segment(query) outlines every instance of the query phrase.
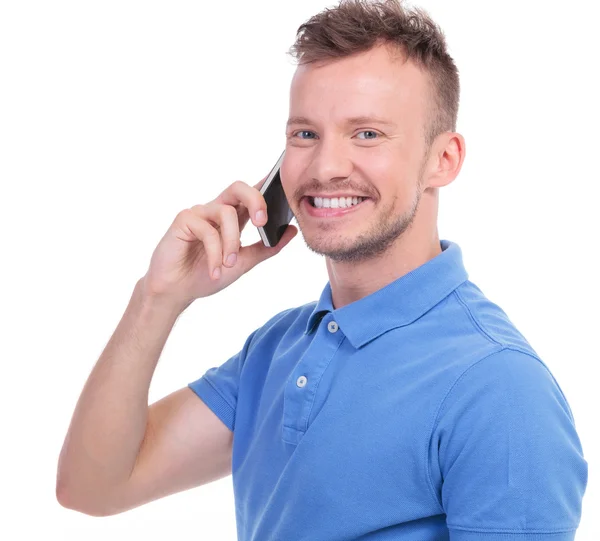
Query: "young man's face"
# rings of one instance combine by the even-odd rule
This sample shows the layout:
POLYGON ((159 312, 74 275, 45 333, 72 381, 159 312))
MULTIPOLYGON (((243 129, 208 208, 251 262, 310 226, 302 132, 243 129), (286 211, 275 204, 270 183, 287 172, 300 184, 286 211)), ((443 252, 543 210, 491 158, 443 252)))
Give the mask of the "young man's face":
POLYGON ((428 111, 431 107, 430 94, 426 76, 410 61, 392 60, 387 48, 379 46, 369 51, 347 58, 316 65, 299 66, 293 78, 290 93, 290 120, 294 120, 286 129, 286 153, 281 170, 282 184, 307 245, 313 251, 337 261, 360 261, 380 255, 408 228, 417 212, 421 191, 419 184, 423 171, 425 147, 424 133, 428 111), (364 196, 368 198, 355 207, 348 207, 349 199, 317 200, 317 204, 328 208, 314 208, 314 195, 320 196, 364 196), (363 120, 353 124, 348 119, 362 117, 377 117, 381 120, 363 120))

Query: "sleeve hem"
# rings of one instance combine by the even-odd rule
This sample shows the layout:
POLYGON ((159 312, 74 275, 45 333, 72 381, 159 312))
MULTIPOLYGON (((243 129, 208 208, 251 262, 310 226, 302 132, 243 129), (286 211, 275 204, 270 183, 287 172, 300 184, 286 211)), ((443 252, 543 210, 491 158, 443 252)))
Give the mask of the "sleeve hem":
POLYGON ((449 527, 451 541, 574 541, 576 530, 563 531, 557 532, 531 532, 523 531, 503 532, 466 530, 449 527))
POLYGON ((206 378, 203 377, 198 380, 188 384, 188 387, 197 394, 224 424, 233 432, 235 419, 235 409, 229 404, 206 378))

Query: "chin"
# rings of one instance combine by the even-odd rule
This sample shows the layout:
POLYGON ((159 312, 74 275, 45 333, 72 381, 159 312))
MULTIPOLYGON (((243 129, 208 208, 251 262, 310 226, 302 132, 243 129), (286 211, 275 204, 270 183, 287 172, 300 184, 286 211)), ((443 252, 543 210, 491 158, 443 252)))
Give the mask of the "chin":
POLYGON ((317 254, 328 258, 337 262, 357 262, 366 260, 374 256, 366 246, 355 240, 354 242, 348 238, 340 239, 336 242, 332 242, 330 239, 326 240, 322 239, 307 239, 305 236, 305 242, 310 251, 317 254))

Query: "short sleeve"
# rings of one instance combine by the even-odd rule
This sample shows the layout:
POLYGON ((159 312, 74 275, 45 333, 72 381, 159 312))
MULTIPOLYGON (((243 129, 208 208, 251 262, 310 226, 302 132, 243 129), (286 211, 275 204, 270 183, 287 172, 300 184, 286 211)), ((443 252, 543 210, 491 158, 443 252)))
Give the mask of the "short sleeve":
POLYGON ((581 516, 581 505, 587 482, 587 465, 567 401, 547 367, 537 358, 524 352, 504 348, 483 359, 465 371, 446 396, 439 411, 432 436, 432 447, 436 449, 442 482, 441 502, 446 514, 451 541, 541 541, 572 541, 581 516))
POLYGON ((246 340, 242 349, 218 367, 209 368, 201 378, 188 384, 189 388, 196 393, 230 430, 234 430, 237 400, 241 374, 244 363, 249 351, 252 340, 257 331, 256 329, 246 340))

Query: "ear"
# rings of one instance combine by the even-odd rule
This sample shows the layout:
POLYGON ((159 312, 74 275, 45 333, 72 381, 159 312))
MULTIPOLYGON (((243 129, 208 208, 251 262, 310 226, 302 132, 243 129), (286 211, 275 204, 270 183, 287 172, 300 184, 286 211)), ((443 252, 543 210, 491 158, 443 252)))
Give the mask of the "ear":
POLYGON ((463 136, 455 132, 444 132, 436 137, 431 146, 423 178, 423 187, 441 187, 450 184, 456 177, 460 171, 465 157, 465 142, 463 136))

